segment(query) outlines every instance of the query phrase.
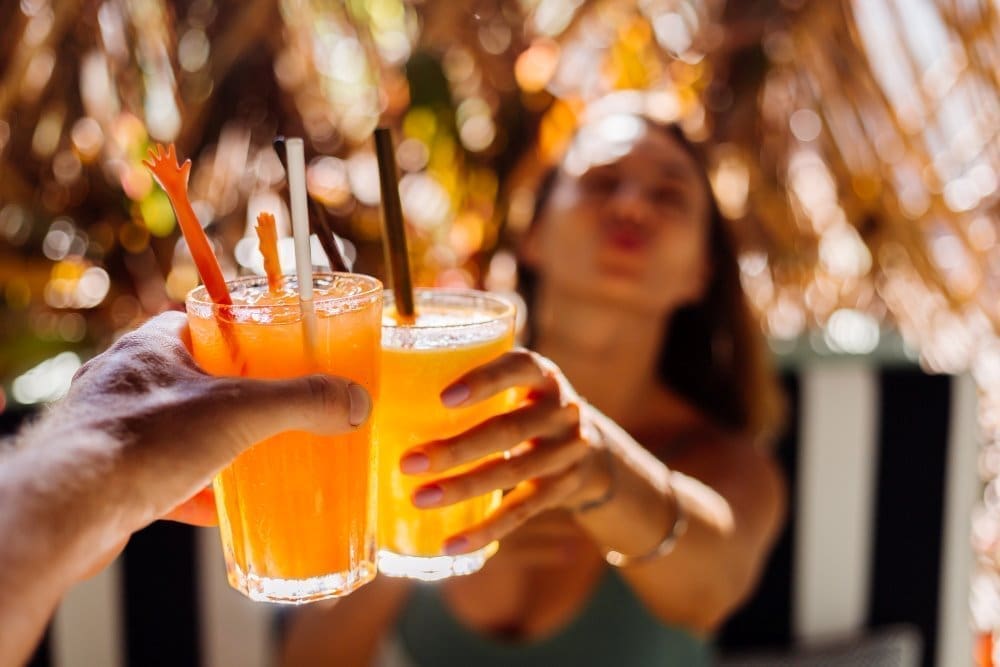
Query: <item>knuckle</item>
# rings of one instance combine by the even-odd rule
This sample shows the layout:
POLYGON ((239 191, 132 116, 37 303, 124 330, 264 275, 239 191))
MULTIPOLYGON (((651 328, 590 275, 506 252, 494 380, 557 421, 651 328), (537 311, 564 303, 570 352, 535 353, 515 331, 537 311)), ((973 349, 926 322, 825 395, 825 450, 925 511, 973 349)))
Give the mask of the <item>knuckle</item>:
MULTIPOLYGON (((102 375, 100 383, 103 390, 109 394, 121 394, 132 395, 145 394, 150 390, 153 383, 150 376, 142 366, 133 362, 129 361, 112 370, 108 368, 102 375)), ((154 384, 163 384, 158 382, 154 384)))
POLYGON ((563 479, 560 480, 560 486, 564 489, 576 489, 583 480, 583 469, 579 462, 577 462, 570 466, 562 475, 563 479))
POLYGON ((71 380, 72 383, 75 383, 86 374, 94 367, 95 363, 95 359, 90 359, 81 365, 74 373, 71 380))
POLYGON ((518 349, 510 353, 510 360, 519 370, 529 370, 536 367, 541 368, 540 360, 545 359, 533 351, 523 349, 518 349))
POLYGON ((496 418, 495 427, 500 438, 506 443, 514 444, 522 442, 525 438, 525 429, 522 420, 521 415, 517 413, 509 413, 496 418))
POLYGON ((130 358, 132 364, 142 369, 149 369, 159 373, 170 368, 169 362, 159 350, 144 345, 135 349, 130 358))
POLYGON ((445 489, 445 493, 446 497, 456 500, 463 500, 471 498, 477 495, 477 482, 474 478, 461 477, 454 478, 442 485, 445 489))
POLYGON ((560 408, 561 416, 565 424, 570 426, 579 424, 581 420, 581 407, 575 402, 571 402, 560 408))
POLYGON ((523 502, 512 508, 510 514, 512 521, 519 525, 524 523, 530 519, 534 514, 531 502, 523 502))
POLYGON ((134 330, 123 335, 117 339, 109 350, 116 352, 131 354, 145 348, 146 344, 142 336, 134 330))
POLYGON ((548 358, 534 351, 527 351, 527 353, 530 357, 532 364, 539 368, 546 377, 552 377, 555 373, 557 366, 548 358))
POLYGON ((502 369, 496 363, 494 363, 481 367, 477 373, 471 378, 477 384, 487 387, 491 387, 497 385, 502 381, 503 375, 502 369))
POLYGON ((589 443, 580 438, 573 438, 567 445, 567 453, 574 462, 578 462, 583 460, 590 454, 592 449, 589 443))
POLYGON ((567 434, 568 429, 572 427, 574 423, 572 412, 567 410, 566 408, 555 401, 549 401, 545 403, 544 410, 545 430, 549 435, 558 436, 563 436, 567 434))
POLYGON ((431 462, 431 470, 447 470, 458 464, 457 457, 455 450, 458 446, 451 439, 434 443, 423 448, 423 453, 428 456, 431 462))
POLYGON ((530 478, 535 467, 534 457, 529 453, 516 456, 507 461, 508 465, 504 467, 504 474, 502 480, 506 488, 511 488, 520 482, 530 478))
POLYGON ((474 548, 478 548, 503 537, 508 531, 504 531, 501 526, 502 518, 498 519, 478 526, 466 531, 464 534, 474 548))
POLYGON ((342 395, 344 388, 334 379, 324 375, 310 375, 307 380, 307 386, 309 395, 314 404, 325 414, 343 409, 346 404, 342 395))
POLYGON ((557 501, 557 498, 563 497, 574 492, 582 486, 584 479, 584 472, 581 464, 577 462, 566 470, 560 477, 556 486, 555 493, 551 494, 553 504, 557 501))

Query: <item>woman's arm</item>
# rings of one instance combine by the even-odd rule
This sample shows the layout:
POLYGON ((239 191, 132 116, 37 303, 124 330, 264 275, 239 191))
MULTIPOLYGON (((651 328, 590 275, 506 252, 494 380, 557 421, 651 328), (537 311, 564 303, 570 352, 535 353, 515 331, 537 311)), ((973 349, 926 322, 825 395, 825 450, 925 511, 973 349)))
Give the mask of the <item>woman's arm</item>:
POLYGON ((600 546, 635 557, 650 552, 667 537, 681 507, 688 527, 669 554, 623 568, 623 574, 649 609, 666 623, 682 624, 696 631, 711 631, 750 591, 779 527, 784 510, 784 488, 774 464, 748 444, 717 439, 700 443, 670 468, 633 440, 625 431, 579 399, 559 370, 550 362, 531 352, 514 351, 466 375, 442 393, 442 400, 451 406, 466 405, 511 387, 527 387, 529 399, 524 406, 479 425, 459 436, 418 446, 403 456, 403 471, 441 473, 445 476, 420 488, 437 487, 441 493, 414 495, 414 503, 424 507, 447 505, 499 488, 510 489, 499 509, 481 523, 446 541, 446 553, 471 551, 503 537, 536 514, 555 507, 571 509, 604 496, 613 482, 610 498, 593 509, 577 513, 578 520, 600 546), (447 472, 496 452, 514 453, 456 474, 447 472), (416 502, 427 496, 440 498, 434 504, 416 502))
POLYGON ((334 605, 322 603, 305 606, 294 614, 289 624, 279 664, 291 667, 328 667, 334 665, 371 665, 375 657, 379 642, 398 615, 410 589, 408 580, 381 576, 334 605))
POLYGON ((577 520, 599 544, 631 556, 649 553, 667 536, 678 517, 679 505, 688 525, 668 554, 620 570, 650 611, 665 622, 678 623, 697 631, 710 631, 719 625, 751 592, 782 523, 785 510, 785 489, 783 480, 772 460, 745 442, 717 437, 704 439, 672 461, 669 468, 603 415, 594 415, 607 446, 616 454, 609 460, 615 471, 600 471, 598 488, 614 479, 609 501, 593 509, 576 513, 577 520))

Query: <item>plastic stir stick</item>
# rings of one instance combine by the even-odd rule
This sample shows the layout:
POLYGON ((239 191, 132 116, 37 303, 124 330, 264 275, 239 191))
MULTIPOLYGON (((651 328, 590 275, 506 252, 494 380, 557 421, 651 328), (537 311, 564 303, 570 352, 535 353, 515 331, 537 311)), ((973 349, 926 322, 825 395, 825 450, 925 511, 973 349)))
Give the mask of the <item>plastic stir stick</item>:
MULTIPOLYGON (((166 149, 160 144, 148 151, 149 159, 142 161, 166 193, 173 209, 182 233, 188 245, 197 269, 212 302, 222 306, 232 306, 232 300, 227 288, 220 266, 209 241, 191 205, 188 193, 188 182, 191 166, 191 160, 185 160, 183 164, 178 163, 175 147, 171 142, 166 149)), ((231 357, 240 369, 242 375, 247 364, 240 353, 232 323, 221 315, 217 319, 222 337, 230 351, 231 357)))
POLYGON ((268 282, 268 288, 271 293, 276 293, 280 291, 282 286, 282 275, 278 251, 276 222, 274 216, 267 212, 260 212, 257 218, 256 231, 258 235, 259 249, 263 257, 263 263, 268 282))
POLYGON ((220 266, 209 241, 191 205, 188 193, 188 182, 191 166, 191 160, 185 160, 182 165, 178 163, 174 145, 170 143, 165 151, 161 144, 157 144, 156 149, 150 148, 149 159, 143 162, 166 193, 175 213, 178 223, 192 255, 199 274, 212 301, 221 305, 232 305, 232 301, 226 285, 220 266))

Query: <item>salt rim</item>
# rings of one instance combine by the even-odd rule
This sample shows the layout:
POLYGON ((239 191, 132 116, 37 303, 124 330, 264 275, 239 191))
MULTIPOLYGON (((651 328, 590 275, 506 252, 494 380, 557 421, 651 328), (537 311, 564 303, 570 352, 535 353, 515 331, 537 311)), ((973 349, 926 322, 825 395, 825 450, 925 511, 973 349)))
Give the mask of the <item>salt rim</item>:
MULTIPOLYGON (((476 309, 481 316, 470 322, 438 324, 396 324, 382 319, 382 345, 384 349, 429 350, 473 345, 494 340, 512 331, 515 324, 516 308, 511 302, 499 296, 481 291, 458 289, 425 289, 414 289, 414 298, 418 313, 422 305, 439 311, 450 308, 466 312, 471 308, 476 309)), ((384 300, 385 306, 390 309, 394 304, 393 293, 387 289, 384 300)))
MULTIPOLYGON (((414 290, 414 299, 427 300, 434 298, 453 298, 457 301, 462 300, 466 301, 456 304, 467 309, 470 301, 477 301, 484 302, 484 309, 496 309, 497 313, 488 315, 485 319, 479 319, 473 322, 458 324, 436 324, 424 325, 383 323, 383 328, 400 329, 404 328, 423 330, 441 328, 450 328, 475 327, 486 323, 499 321, 514 314, 515 310, 514 304, 501 296, 487 292, 468 289, 454 288, 418 288, 414 290)), ((387 289, 385 293, 384 304, 388 307, 393 306, 395 299, 392 291, 387 289)))
MULTIPOLYGON (((338 272, 313 274, 314 297, 313 304, 318 315, 328 316, 362 309, 382 299, 383 285, 377 278, 363 274, 338 272), (322 290, 339 289, 339 294, 323 294, 322 290)), ((204 287, 200 285, 189 292, 185 300, 187 312, 191 316, 208 319, 225 312, 227 319, 237 322, 286 324, 301 321, 301 309, 297 298, 286 303, 270 304, 247 304, 219 305, 210 300, 204 287)), ((236 301, 240 292, 262 288, 267 291, 267 278, 263 276, 251 276, 228 281, 226 285, 236 301)), ((285 275, 283 296, 291 297, 297 294, 298 278, 293 275, 285 275)))

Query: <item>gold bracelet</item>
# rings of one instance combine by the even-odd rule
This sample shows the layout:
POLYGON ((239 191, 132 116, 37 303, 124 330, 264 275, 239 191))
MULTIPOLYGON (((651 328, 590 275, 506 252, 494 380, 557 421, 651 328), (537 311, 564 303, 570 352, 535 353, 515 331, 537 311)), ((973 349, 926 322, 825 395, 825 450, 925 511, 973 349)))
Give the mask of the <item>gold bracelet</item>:
POLYGON ((665 537, 649 552, 636 556, 630 556, 613 549, 606 550, 604 557, 607 563, 616 568, 620 568, 648 562, 664 556, 672 552, 680 538, 686 533, 688 526, 688 516, 679 498, 670 485, 672 495, 674 500, 675 512, 674 519, 665 537))

